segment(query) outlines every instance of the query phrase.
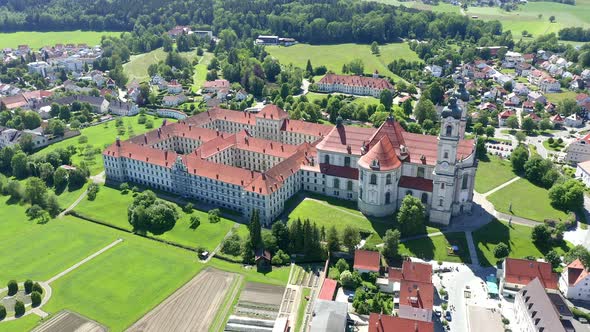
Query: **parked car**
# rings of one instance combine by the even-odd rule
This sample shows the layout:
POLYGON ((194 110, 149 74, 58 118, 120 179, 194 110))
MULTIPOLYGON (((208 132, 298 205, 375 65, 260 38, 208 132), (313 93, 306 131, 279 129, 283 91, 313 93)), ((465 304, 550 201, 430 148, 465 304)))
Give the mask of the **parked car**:
POLYGON ((348 299, 347 299, 349 303, 352 303, 354 300, 354 294, 350 294, 348 297, 348 299))
POLYGON ((436 316, 439 317, 443 316, 442 315, 442 313, 440 309, 435 309, 435 311, 434 311, 436 316))
POLYGON ((445 315, 445 319, 450 322, 451 320, 452 322, 452 319, 450 311, 446 311, 445 315))

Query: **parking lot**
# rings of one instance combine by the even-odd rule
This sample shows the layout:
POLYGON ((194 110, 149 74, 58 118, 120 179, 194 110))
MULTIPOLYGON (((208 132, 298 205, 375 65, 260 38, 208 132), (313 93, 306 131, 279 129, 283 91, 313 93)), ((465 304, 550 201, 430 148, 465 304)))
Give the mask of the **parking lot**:
POLYGON ((505 158, 509 157, 514 149, 511 142, 499 142, 497 143, 486 143, 485 145, 488 152, 488 153, 505 158))

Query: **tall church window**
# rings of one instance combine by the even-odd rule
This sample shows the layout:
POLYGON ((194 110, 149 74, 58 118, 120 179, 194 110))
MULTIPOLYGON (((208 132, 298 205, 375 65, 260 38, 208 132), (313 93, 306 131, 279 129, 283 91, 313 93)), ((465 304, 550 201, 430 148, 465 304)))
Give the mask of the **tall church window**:
POLYGON ((350 167, 350 161, 351 163, 350 157, 345 157, 344 162, 344 166, 346 167, 350 167))
POLYGON ((391 200, 391 196, 390 192, 387 192, 385 195, 385 204, 390 204, 391 200))
POLYGON ((339 185, 339 179, 334 179, 333 182, 333 187, 335 188, 337 188, 341 187, 339 185))
POLYGON ((446 150, 444 153, 444 157, 442 158, 447 159, 448 159, 448 153, 446 150))
POLYGON ((387 174, 386 177, 386 184, 388 184, 388 185, 392 183, 392 179, 391 174, 387 174))
POLYGON ((446 128, 446 136, 452 136, 452 126, 450 125, 449 124, 446 128))
POLYGON ((441 183, 440 189, 443 190, 445 189, 445 184, 443 183, 441 183))
POLYGON ((324 159, 324 163, 326 164, 330 164, 330 159, 329 155, 325 155, 324 159))
POLYGON ((427 204, 428 200, 428 194, 426 193, 422 193, 421 197, 421 201, 423 204, 427 204))
POLYGON ((468 187, 468 183, 469 179, 468 178, 468 174, 464 174, 462 180, 462 189, 467 189, 468 187))
POLYGON ((352 191, 353 189, 353 182, 350 180, 348 180, 347 185, 347 190, 352 191))
POLYGON ((376 185, 377 183, 377 176, 375 174, 371 174, 370 179, 370 184, 376 185))
POLYGON ((441 206, 442 208, 443 204, 443 199, 440 199, 439 202, 439 206, 441 206))
POLYGON ((423 167, 418 167, 417 170, 417 177, 422 178, 424 178, 424 174, 425 172, 423 167))

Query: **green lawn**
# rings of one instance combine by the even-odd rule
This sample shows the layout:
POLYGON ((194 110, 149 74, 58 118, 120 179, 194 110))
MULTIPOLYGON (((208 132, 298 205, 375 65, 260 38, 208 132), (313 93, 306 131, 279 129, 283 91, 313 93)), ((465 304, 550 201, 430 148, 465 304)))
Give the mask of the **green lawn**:
POLYGON ((554 209, 551 205, 548 195, 548 190, 535 185, 523 178, 507 186, 487 197, 487 198, 494 206, 496 210, 505 213, 542 222, 544 219, 565 220, 568 215, 562 211, 554 209), (512 211, 509 211, 510 204, 512 204, 512 211))
POLYGON ((0 234, 0 241, 5 249, 11 248, 10 253, 6 251, 0 258, 0 283, 4 284, 11 279, 22 281, 28 278, 35 280, 46 280, 114 241, 118 237, 106 228, 89 223, 74 222, 68 218, 52 220, 43 225, 28 221, 24 213, 25 207, 13 204, 7 204, 8 197, 0 195, 0 219, 4 225, 0 234))
MULTIPOLYGON (((92 175, 97 174, 103 171, 102 150, 112 143, 119 137, 123 140, 127 139, 132 136, 138 135, 154 129, 147 129, 145 125, 137 123, 138 116, 132 117, 123 117, 122 119, 124 124, 125 132, 123 135, 119 135, 115 121, 110 121, 106 123, 82 129, 80 135, 88 137, 88 143, 94 147, 100 149, 100 153, 95 153, 93 158, 85 159, 84 152, 84 146, 78 143, 80 136, 73 137, 51 145, 35 153, 36 154, 45 154, 53 151, 59 148, 65 148, 71 145, 78 147, 78 153, 71 158, 74 165, 78 164, 83 160, 88 165, 92 175), (129 125, 133 129, 131 133, 128 129, 129 125)), ((162 124, 163 119, 148 115, 147 118, 152 120, 154 124, 155 129, 162 124)), ((166 121, 175 121, 170 119, 166 119, 166 121)))
POLYGON ((192 90, 196 92, 196 91, 200 89, 204 82, 206 81, 207 67, 213 57, 213 53, 206 52, 200 59, 199 63, 194 67, 193 82, 192 90))
POLYGON ((488 160, 479 160, 475 181, 475 190, 480 193, 485 193, 508 181, 517 176, 512 169, 511 162, 508 160, 500 158, 497 156, 487 154, 488 160))
MULTIPOLYGON (((161 48, 159 48, 150 52, 131 56, 130 60, 123 65, 124 71, 127 75, 129 79, 129 82, 135 81, 139 82, 146 81, 150 78, 149 77, 147 69, 148 69, 149 65, 157 63, 166 59, 167 53, 161 48)), ((196 50, 189 52, 181 53, 187 60, 192 61, 196 55, 196 50)))
POLYGON ((550 151, 554 151, 559 152, 566 146, 562 143, 563 144, 556 144, 557 142, 555 141, 553 146, 552 147, 548 141, 549 140, 544 140, 542 143, 545 148, 550 151))
POLYGON ((26 331, 31 331, 36 325, 40 323, 40 317, 34 314, 29 315, 9 322, 0 322, 0 332, 5 332, 26 331))
POLYGON ((408 241, 400 243, 399 250, 400 254, 412 256, 427 260, 431 260, 453 262, 471 263, 467 241, 464 232, 456 232, 436 236, 408 241), (458 246, 460 250, 458 255, 449 255, 448 251, 449 245, 454 245, 458 246))
MULTIPOLYGON (((365 96, 361 97, 356 97, 352 102, 352 103, 360 105, 369 105, 373 104, 377 105, 380 104, 380 100, 377 98, 369 96, 365 96)), ((309 102, 314 102, 318 100, 321 100, 327 97, 329 94, 313 92, 309 92, 305 95, 309 102)))
POLYGON ((306 306, 307 308, 308 300, 305 298, 310 295, 311 291, 311 289, 306 287, 301 289, 303 290, 302 291, 299 305, 298 309, 296 326, 295 328, 295 332, 298 332, 302 330, 302 325, 304 321, 306 306))
POLYGON ((364 72, 368 74, 373 73, 376 69, 382 75, 389 76, 397 80, 400 78, 392 73, 386 66, 395 59, 405 59, 411 61, 421 61, 418 57, 416 53, 412 51, 406 43, 380 45, 380 55, 378 56, 371 53, 370 49, 370 45, 356 44, 319 45, 299 44, 287 47, 277 46, 266 48, 269 53, 279 59, 282 64, 293 64, 298 67, 305 68, 308 58, 314 66, 324 65, 330 70, 336 73, 342 73, 342 66, 356 58, 362 59, 364 66, 364 72))
POLYGON ((26 44, 32 49, 38 49, 45 46, 53 46, 59 43, 66 44, 71 43, 76 44, 85 43, 91 46, 99 45, 101 41, 102 36, 119 36, 122 32, 92 31, 85 31, 77 30, 75 31, 38 32, 30 31, 26 31, 6 33, 0 33, 0 48, 15 48, 19 45, 26 44))
POLYGON ((241 264, 231 263, 214 257, 206 264, 221 270, 238 273, 244 276, 245 281, 254 282, 277 285, 286 285, 288 282, 290 270, 290 266, 278 267, 273 266, 271 271, 263 274, 256 271, 256 267, 246 267, 241 264))
MULTIPOLYGON (((53 295, 43 310, 54 314, 63 309, 76 311, 107 326, 114 331, 120 331, 129 326, 162 301, 201 270, 203 265, 197 262, 195 253, 156 242, 133 235, 109 230, 121 237, 124 241, 56 281, 52 283, 53 295)), ((81 220, 75 220, 82 224, 89 224, 81 220)))
MULTIPOLYGON (((473 237, 476 247, 478 257, 481 265, 487 265, 492 266, 496 264, 498 260, 494 257, 493 250, 498 244, 502 242, 509 246, 510 250, 509 257, 519 258, 523 258, 527 256, 533 256, 539 258, 543 257, 543 253, 532 243, 531 238, 532 228, 525 226, 513 224, 510 226, 505 222, 495 220, 474 232, 473 237)), ((559 247, 555 247, 556 251, 561 255, 572 245, 567 243, 559 247)))
POLYGON ((567 100, 567 99, 571 100, 575 100, 577 93, 574 91, 563 91, 565 92, 555 93, 546 93, 545 96, 550 103, 556 104, 563 100, 567 100))
MULTIPOLYGON (((173 229, 163 234, 155 237, 195 248, 203 247, 211 251, 220 243, 235 223, 232 221, 224 218, 218 223, 213 224, 208 221, 208 216, 207 212, 196 210, 193 211, 192 215, 198 216, 201 222, 200 226, 196 230, 189 229, 190 215, 183 212, 180 207, 177 207, 180 217, 173 229)), ((75 208, 76 212, 88 217, 102 221, 125 229, 132 230, 127 217, 127 210, 133 199, 132 193, 122 194, 119 190, 109 187, 101 186, 97 197, 93 202, 85 199, 75 208)))

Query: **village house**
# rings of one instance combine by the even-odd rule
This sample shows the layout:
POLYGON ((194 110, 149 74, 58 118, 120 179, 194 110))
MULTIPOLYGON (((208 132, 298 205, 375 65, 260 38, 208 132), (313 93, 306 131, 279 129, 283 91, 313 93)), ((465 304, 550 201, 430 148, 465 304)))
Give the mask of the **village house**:
POLYGON ((540 91, 545 92, 543 93, 552 92, 557 92, 561 91, 561 86, 559 81, 552 77, 544 77, 540 82, 539 87, 540 91))
POLYGON ((498 114, 498 125, 502 127, 508 126, 507 125, 507 120, 512 116, 516 116, 516 112, 511 110, 506 110, 498 114))
MULTIPOLYGON (((575 300, 590 301, 590 288, 589 284, 590 280, 590 274, 579 259, 576 259, 565 268, 562 273, 559 282, 559 288, 566 298, 575 300)), ((578 178, 578 172, 582 169, 583 175, 582 179, 586 184, 590 178, 588 172, 588 166, 590 166, 589 162, 578 163, 576 174, 578 178)))
POLYGON ((279 45, 279 37, 274 35, 260 35, 256 38, 255 43, 255 44, 260 45, 279 45))
POLYGON ((167 89, 168 93, 173 94, 178 94, 182 92, 183 90, 183 86, 175 80, 172 81, 167 84, 167 89))
POLYGON ((398 304, 397 314, 399 317, 419 321, 430 322, 432 321, 434 294, 434 287, 432 283, 432 265, 427 263, 415 262, 408 259, 403 262, 401 269, 397 268, 388 268, 388 279, 394 290, 394 303, 398 304))
POLYGON ((175 107, 185 102, 187 97, 183 94, 179 94, 177 95, 168 95, 163 97, 162 103, 164 106, 171 107, 175 107))
POLYGON ((541 93, 537 91, 531 91, 527 96, 527 100, 532 102, 535 103, 539 103, 545 105, 547 101, 546 97, 541 93))
POLYGON ((440 66, 432 64, 425 67, 424 70, 425 73, 429 74, 434 77, 440 77, 442 76, 443 68, 440 66))
POLYGON ((29 73, 34 74, 38 74, 44 77, 46 77, 48 73, 51 69, 51 67, 47 62, 43 61, 38 61, 34 62, 31 62, 27 64, 28 70, 29 73))
POLYGON ((558 290, 558 281, 559 277, 556 273, 552 272, 552 268, 550 263, 524 259, 506 258, 502 264, 502 269, 498 271, 501 276, 500 292, 506 297, 514 297, 516 294, 533 280, 538 278, 545 289, 558 290))
POLYGON ((529 92, 529 90, 527 86, 525 84, 521 83, 516 83, 513 88, 513 92, 520 96, 527 96, 529 92))
POLYGON ((109 112, 113 114, 113 115, 126 116, 131 116, 135 115, 139 113, 139 107, 135 104, 127 102, 113 101, 109 104, 109 112))
POLYGON ((393 316, 385 315, 377 313, 371 313, 369 317, 368 332, 388 332, 397 331, 404 332, 402 331, 421 332, 434 332, 434 323, 430 322, 421 321, 393 316))
POLYGON ((379 274, 381 265, 381 254, 377 251, 372 251, 356 249, 355 252, 353 269, 361 274, 364 273, 371 273, 371 272, 379 274))
POLYGON ((216 93, 220 90, 225 89, 229 89, 230 87, 230 83, 228 80, 222 79, 216 79, 218 80, 210 81, 206 81, 203 85, 201 90, 203 94, 210 93, 216 93))
POLYGON ((583 120, 578 114, 575 113, 565 118, 565 126, 577 128, 582 127, 584 123, 583 120))
POLYGON ((382 91, 385 90, 394 91, 393 86, 389 81, 381 78, 374 74, 373 77, 358 76, 352 75, 346 75, 326 74, 317 84, 318 89, 320 92, 329 93, 337 92, 355 95, 367 95, 379 98, 382 91))

